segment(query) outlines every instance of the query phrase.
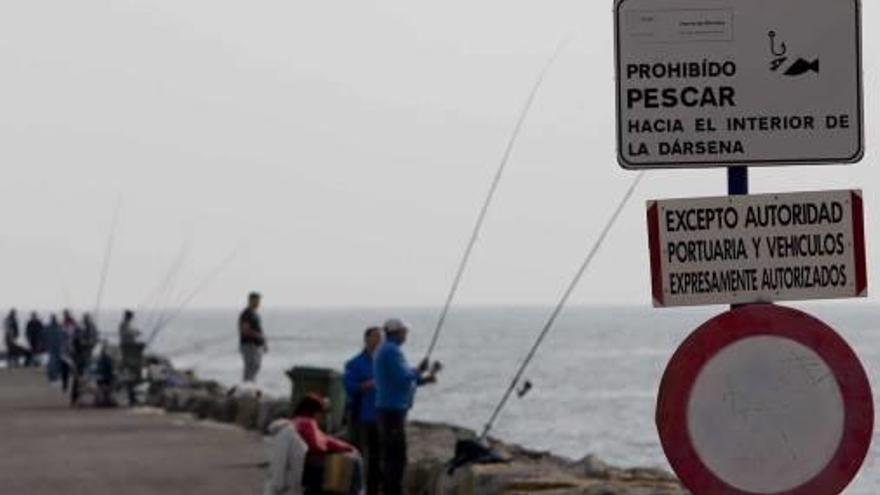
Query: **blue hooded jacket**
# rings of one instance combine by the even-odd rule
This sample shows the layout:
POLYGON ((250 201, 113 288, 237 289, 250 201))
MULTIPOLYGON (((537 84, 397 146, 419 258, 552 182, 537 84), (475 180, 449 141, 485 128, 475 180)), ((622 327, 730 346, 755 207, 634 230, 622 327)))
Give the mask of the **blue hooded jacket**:
POLYGON ((378 410, 406 411, 412 407, 416 388, 418 386, 420 377, 418 371, 408 365, 398 342, 389 337, 381 346, 376 354, 374 364, 374 373, 376 384, 376 406, 378 410))
POLYGON ((373 380, 374 374, 373 358, 367 351, 363 351, 345 364, 344 383, 348 399, 347 404, 354 416, 353 420, 358 422, 365 423, 375 422, 377 418, 376 411, 376 389, 362 390, 362 383, 373 380))

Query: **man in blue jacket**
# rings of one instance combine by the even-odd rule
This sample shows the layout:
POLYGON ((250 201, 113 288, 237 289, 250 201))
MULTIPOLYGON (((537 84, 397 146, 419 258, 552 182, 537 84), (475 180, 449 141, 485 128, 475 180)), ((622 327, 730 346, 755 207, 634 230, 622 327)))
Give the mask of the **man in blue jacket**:
POLYGON ((366 479, 367 495, 378 495, 381 480, 379 432, 376 409, 376 388, 374 378, 374 354, 381 344, 383 339, 382 329, 378 327, 369 327, 364 334, 364 349, 345 364, 344 382, 347 394, 347 409, 350 431, 350 439, 362 454, 366 468, 366 479))
POLYGON ((436 375, 442 367, 436 362, 428 373, 428 361, 423 361, 418 368, 413 368, 408 365, 401 348, 406 341, 409 329, 403 322, 397 319, 391 319, 384 323, 385 340, 375 355, 374 368, 376 387, 376 406, 378 414, 380 439, 382 456, 382 485, 384 495, 403 495, 402 484, 407 461, 407 447, 405 427, 407 414, 413 403, 416 388, 422 385, 436 382, 436 375))

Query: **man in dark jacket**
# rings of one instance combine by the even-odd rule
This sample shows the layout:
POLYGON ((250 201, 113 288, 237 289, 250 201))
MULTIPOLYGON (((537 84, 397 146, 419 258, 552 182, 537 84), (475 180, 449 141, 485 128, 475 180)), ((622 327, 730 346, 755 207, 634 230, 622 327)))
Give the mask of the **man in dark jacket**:
POLYGON ((30 361, 26 365, 39 365, 39 356, 46 351, 44 331, 44 326, 42 322, 39 318, 36 312, 32 312, 29 320, 26 326, 25 332, 27 341, 31 351, 30 361))
POLYGON ((260 317, 257 312, 259 308, 261 300, 260 294, 253 292, 249 294, 247 307, 241 312, 238 323, 240 346, 244 366, 243 377, 243 382, 254 382, 261 367, 262 354, 268 351, 260 317))
POLYGON ((369 327, 364 334, 364 349, 345 364, 344 382, 347 394, 347 407, 351 440, 363 456, 366 467, 367 495, 378 495, 381 477, 379 434, 375 401, 376 397, 373 367, 373 355, 383 341, 382 329, 378 327, 369 327))
POLYGON ((394 318, 385 322, 384 327, 386 339, 377 352, 374 363, 374 369, 376 385, 376 405, 378 414, 382 460, 382 482, 384 495, 403 495, 402 483, 407 463, 406 416, 413 403, 416 388, 422 385, 436 382, 436 376, 442 365, 435 363, 428 372, 428 361, 423 361, 418 368, 413 368, 408 365, 401 348, 406 341, 410 329, 401 321, 394 318))

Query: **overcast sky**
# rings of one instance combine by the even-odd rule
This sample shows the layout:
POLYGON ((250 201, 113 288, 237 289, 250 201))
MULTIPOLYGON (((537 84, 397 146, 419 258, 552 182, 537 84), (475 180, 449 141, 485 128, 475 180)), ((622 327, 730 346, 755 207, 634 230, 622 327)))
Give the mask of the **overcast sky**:
MULTIPOLYGON (((528 90, 557 42, 569 33, 574 37, 554 66, 525 125, 460 292, 461 304, 547 304, 555 301, 633 176, 615 162, 612 2, 588 0, 309 1, 131 0, 17 0, 0 2, 0 156, 4 172, 0 187, 0 306, 92 306, 117 197, 121 198, 119 226, 103 305, 133 306, 143 302, 182 251, 189 252, 174 288, 185 294, 239 245, 239 255, 194 301, 194 306, 238 306, 249 289, 261 290, 271 306, 360 305, 436 305, 442 302, 476 214, 528 90)), ((574 302, 649 304, 648 256, 643 212, 645 199, 724 194, 723 170, 651 172, 620 220, 577 293, 574 302)), ((876 143, 880 126, 880 9, 866 1, 864 48, 868 153, 861 164, 849 167, 767 169, 753 172, 753 192, 859 187, 865 189, 871 280, 877 282, 878 179, 876 143)))

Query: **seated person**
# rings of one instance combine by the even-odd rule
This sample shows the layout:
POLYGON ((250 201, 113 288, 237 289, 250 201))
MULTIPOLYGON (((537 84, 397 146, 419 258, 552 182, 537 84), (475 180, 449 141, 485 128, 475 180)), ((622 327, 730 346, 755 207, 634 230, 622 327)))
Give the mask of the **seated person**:
POLYGON ((356 449, 346 442, 325 433, 321 430, 319 423, 321 419, 328 411, 328 400, 313 394, 307 394, 295 408, 292 421, 297 432, 307 446, 308 450, 306 456, 303 484, 307 494, 314 494, 323 493, 325 460, 328 454, 350 454, 355 466, 352 477, 352 485, 350 493, 359 494, 362 490, 362 463, 356 449))

